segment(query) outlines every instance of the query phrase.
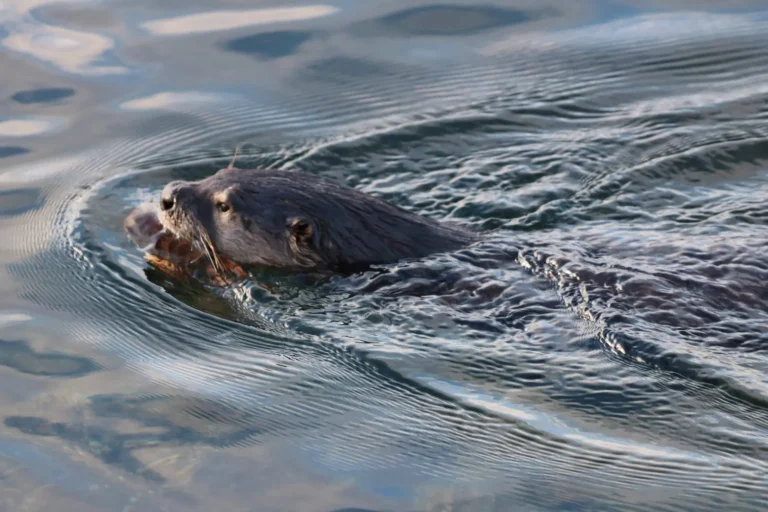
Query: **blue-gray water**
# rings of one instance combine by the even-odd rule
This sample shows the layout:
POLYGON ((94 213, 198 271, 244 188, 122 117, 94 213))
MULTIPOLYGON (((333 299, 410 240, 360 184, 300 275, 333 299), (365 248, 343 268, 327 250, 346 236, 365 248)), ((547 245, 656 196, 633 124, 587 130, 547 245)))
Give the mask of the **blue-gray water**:
POLYGON ((0 3, 0 241, 0 510, 15 511, 498 511, 765 510, 768 505, 768 9, 764 1, 453 1, 208 2, 15 0, 0 3), (120 231, 125 215, 175 177, 204 177, 227 163, 238 143, 244 146, 239 166, 297 168, 332 177, 426 215, 471 225, 486 237, 467 249, 336 278, 256 272, 249 281, 220 291, 154 274, 120 231))

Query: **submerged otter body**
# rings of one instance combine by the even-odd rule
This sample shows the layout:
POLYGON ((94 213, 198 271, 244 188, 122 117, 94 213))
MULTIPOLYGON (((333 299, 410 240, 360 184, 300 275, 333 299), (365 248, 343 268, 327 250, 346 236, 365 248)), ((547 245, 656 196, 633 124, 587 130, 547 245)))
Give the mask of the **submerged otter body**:
POLYGON ((423 257, 433 253, 454 250, 471 242, 476 236, 460 227, 444 224, 410 212, 386 201, 312 174, 296 171, 252 170, 226 168, 207 178, 196 182, 176 181, 168 184, 162 192, 157 218, 166 232, 173 234, 177 240, 199 247, 215 260, 220 258, 246 265, 250 264, 299 269, 340 269, 395 262, 402 259, 423 257))

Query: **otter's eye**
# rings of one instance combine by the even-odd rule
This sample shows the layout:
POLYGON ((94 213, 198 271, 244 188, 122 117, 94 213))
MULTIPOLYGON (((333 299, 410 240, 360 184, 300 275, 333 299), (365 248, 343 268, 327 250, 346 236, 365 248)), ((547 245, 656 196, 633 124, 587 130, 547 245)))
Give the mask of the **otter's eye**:
POLYGON ((227 203, 223 202, 216 202, 216 207, 220 212, 225 213, 229 211, 231 206, 227 203))

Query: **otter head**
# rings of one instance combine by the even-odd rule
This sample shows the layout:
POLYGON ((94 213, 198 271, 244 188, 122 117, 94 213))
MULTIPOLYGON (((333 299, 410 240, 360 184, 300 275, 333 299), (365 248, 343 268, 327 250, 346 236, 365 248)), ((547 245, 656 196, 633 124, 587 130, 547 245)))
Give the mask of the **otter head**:
POLYGON ((279 267, 312 268, 336 268, 393 262, 403 258, 420 257, 434 252, 453 249, 468 243, 473 237, 464 230, 442 224, 407 211, 385 201, 315 175, 297 171, 244 170, 229 167, 221 170, 214 175, 197 182, 176 181, 168 184, 162 192, 159 217, 164 227, 181 239, 195 243, 206 252, 214 265, 219 254, 241 264, 255 264, 279 267))
POLYGON ((181 239, 195 243, 213 259, 220 255, 241 263, 283 267, 322 267, 322 257, 316 249, 319 242, 319 233, 314 221, 299 206, 301 199, 293 188, 290 173, 246 170, 227 168, 206 179, 197 182, 177 181, 171 182, 163 189, 160 200, 159 218, 165 228, 181 239))

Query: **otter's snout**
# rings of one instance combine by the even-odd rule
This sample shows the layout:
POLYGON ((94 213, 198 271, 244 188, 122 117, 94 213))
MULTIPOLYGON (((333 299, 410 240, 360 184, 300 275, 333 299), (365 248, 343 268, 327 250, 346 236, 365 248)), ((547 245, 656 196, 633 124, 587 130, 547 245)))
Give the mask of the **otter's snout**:
POLYGON ((166 185, 161 192, 158 213, 158 218, 164 227, 178 238, 189 241, 194 239, 201 227, 199 216, 200 210, 197 199, 197 190, 194 183, 183 181, 175 181, 166 185))
POLYGON ((193 189, 189 183, 181 181, 174 181, 165 186, 161 194, 160 208, 165 212, 169 212, 175 209, 182 202, 193 195, 193 189))

